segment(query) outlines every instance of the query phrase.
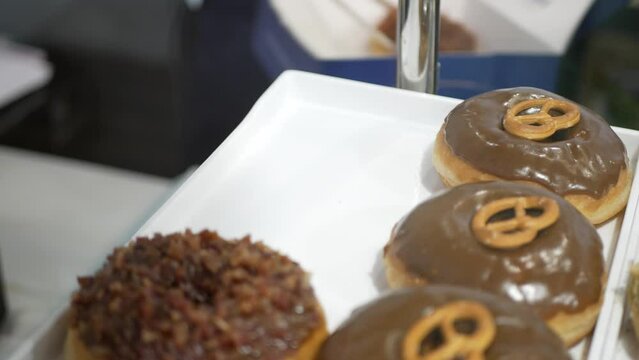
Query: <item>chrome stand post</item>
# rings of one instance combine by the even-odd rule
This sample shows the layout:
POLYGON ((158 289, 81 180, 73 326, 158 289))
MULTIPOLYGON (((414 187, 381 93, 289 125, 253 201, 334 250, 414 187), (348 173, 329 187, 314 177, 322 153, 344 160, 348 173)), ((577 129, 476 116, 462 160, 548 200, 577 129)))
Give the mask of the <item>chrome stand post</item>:
POLYGON ((420 92, 435 93, 437 88, 438 64, 439 20, 440 0, 400 0, 398 13, 397 46, 397 87, 420 92))

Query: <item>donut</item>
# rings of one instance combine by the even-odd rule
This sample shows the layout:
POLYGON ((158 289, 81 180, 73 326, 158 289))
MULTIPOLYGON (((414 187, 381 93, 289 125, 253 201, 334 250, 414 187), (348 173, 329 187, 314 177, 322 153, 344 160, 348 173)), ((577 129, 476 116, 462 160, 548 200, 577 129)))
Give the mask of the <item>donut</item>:
POLYGON ((594 224, 599 224, 613 217, 625 207, 629 194, 632 175, 624 145, 605 120, 590 110, 550 92, 534 88, 522 87, 488 92, 471 98, 461 103, 450 112, 436 138, 433 153, 433 163, 444 184, 450 187, 466 183, 494 180, 504 180, 530 183, 547 189, 563 197, 577 208, 594 224))
POLYGON ((605 272, 601 241, 595 228, 574 207, 557 195, 542 188, 511 182, 498 181, 462 185, 443 192, 418 205, 396 225, 384 250, 384 261, 387 281, 391 288, 427 285, 447 284, 479 289, 503 296, 528 305, 569 345, 574 344, 593 329, 603 298, 605 272))
POLYGON ((79 290, 72 296, 65 351, 65 360, 156 359, 281 359, 292 360, 313 358, 327 333, 323 312, 309 283, 308 276, 297 263, 259 243, 252 242, 249 237, 232 241, 223 240, 216 232, 204 231, 197 233, 187 232, 138 238, 126 247, 116 248, 96 275, 79 278, 79 290))
POLYGON ((357 309, 323 344, 316 360, 342 360, 365 359, 369 360, 458 359, 522 359, 551 360, 570 359, 561 341, 538 316, 522 305, 491 294, 471 289, 441 285, 434 285, 426 287, 398 290, 393 291, 357 309))
POLYGON ((629 277, 629 281, 626 290, 626 296, 628 305, 627 307, 629 311, 630 318, 634 329, 635 336, 639 341, 639 264, 636 263, 631 266, 629 277))

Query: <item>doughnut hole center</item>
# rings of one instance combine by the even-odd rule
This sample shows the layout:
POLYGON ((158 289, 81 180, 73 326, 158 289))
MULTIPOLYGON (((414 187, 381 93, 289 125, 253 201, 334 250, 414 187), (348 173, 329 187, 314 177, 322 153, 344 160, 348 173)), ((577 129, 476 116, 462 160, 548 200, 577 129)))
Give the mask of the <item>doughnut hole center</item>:
POLYGON ((532 107, 523 110, 516 114, 516 116, 522 116, 536 114, 540 112, 542 108, 538 107, 532 107))
MULTIPOLYGON (((420 356, 423 356, 435 351, 444 345, 446 341, 446 339, 442 331, 441 327, 436 327, 423 339, 420 345, 420 356)), ((461 318, 454 320, 453 327, 456 333, 470 336, 477 331, 478 327, 476 320, 469 318, 461 318)), ((454 360, 463 359, 462 357, 455 357, 454 360)))
MULTIPOLYGON (((515 210, 511 208, 496 213, 490 217, 487 222, 488 224, 497 222, 501 222, 507 220, 509 220, 515 217, 515 210)), ((532 207, 527 209, 526 207, 525 212, 528 217, 534 217, 532 218, 540 217, 544 212, 543 208, 537 207, 532 207)))
POLYGON ((445 342, 446 340, 441 327, 436 327, 423 339, 420 345, 420 355, 424 355, 434 351, 441 347, 445 342))
MULTIPOLYGON (((487 220, 487 224, 506 221, 515 218, 515 210, 512 208, 503 210, 493 215, 487 220)), ((526 208, 525 211, 526 216, 533 218, 540 217, 544 212, 543 208, 534 207, 530 208, 526 208)), ((519 227, 517 227, 503 232, 505 234, 513 234, 523 230, 519 227)))
POLYGON ((478 326, 477 327, 477 323, 474 319, 468 318, 461 318, 454 321, 453 324, 454 327, 456 332, 462 334, 466 335, 470 335, 474 334, 477 330, 478 326))
POLYGON ((541 208, 526 208, 525 211, 527 216, 532 217, 534 218, 539 217, 543 214, 544 210, 541 208))
MULTIPOLYGON (((537 107, 533 107, 531 108, 525 109, 515 115, 518 116, 531 115, 536 114, 540 112, 541 108, 537 107)), ((537 127, 542 125, 542 124, 538 122, 534 122, 526 125, 531 126, 537 127)))
POLYGON ((509 220, 515 217, 515 210, 511 208, 512 209, 501 210, 503 211, 498 212, 493 215, 488 219, 487 224, 509 220))
POLYGON ((547 143, 557 142, 567 140, 575 136, 573 136, 573 132, 571 128, 567 128, 569 129, 562 129, 557 131, 552 135, 549 137, 545 139, 540 140, 540 142, 547 143))

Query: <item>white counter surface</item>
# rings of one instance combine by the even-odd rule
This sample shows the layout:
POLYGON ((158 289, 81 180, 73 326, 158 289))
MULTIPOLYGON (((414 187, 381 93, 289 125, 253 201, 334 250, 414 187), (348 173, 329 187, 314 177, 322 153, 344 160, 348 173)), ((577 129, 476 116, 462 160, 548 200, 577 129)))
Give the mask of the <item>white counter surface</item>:
POLYGON ((53 73, 51 66, 47 61, 44 52, 29 47, 16 45, 0 38, 0 107, 4 106, 37 89, 45 85, 50 79, 53 73))
POLYGON ((7 359, 34 330, 67 302, 69 294, 75 286, 76 275, 89 273, 96 269, 113 247, 123 243, 138 229, 141 224, 173 191, 174 181, 51 156, 18 150, 0 146, 0 250, 10 309, 9 319, 0 332, 0 359, 7 359))

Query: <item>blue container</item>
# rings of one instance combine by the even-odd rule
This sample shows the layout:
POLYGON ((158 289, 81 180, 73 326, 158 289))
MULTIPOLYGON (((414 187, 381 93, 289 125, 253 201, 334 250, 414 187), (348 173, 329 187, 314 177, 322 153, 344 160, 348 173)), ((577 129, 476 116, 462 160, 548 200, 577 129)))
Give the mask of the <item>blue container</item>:
MULTIPOLYGON (((316 59, 297 42, 280 21, 269 1, 261 0, 258 6, 258 11, 253 34, 253 49, 257 58, 269 76, 275 78, 286 69, 297 69, 388 86, 395 86, 395 77, 396 67, 394 58, 375 58, 356 60, 331 60, 325 61, 316 59)), ((438 94, 462 99, 493 89, 520 86, 532 86, 554 91, 560 57, 551 55, 510 55, 440 54, 439 60, 441 65, 438 94)))

